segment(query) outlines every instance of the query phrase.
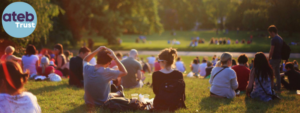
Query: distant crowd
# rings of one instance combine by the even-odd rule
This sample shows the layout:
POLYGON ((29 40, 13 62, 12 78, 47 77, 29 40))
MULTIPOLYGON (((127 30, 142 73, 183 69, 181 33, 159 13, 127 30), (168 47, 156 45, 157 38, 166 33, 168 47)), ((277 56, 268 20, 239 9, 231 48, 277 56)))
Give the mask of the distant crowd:
MULTIPOLYGON (((31 93, 24 90, 24 86, 29 79, 39 81, 43 80, 56 81, 61 81, 61 79, 69 79, 69 85, 83 88, 85 93, 84 96, 85 104, 90 107, 98 106, 110 109, 121 109, 134 110, 143 107, 144 103, 124 95, 124 89, 133 88, 141 88, 146 85, 151 86, 155 95, 153 102, 152 107, 146 107, 147 110, 162 111, 168 110, 173 111, 186 108, 185 99, 190 95, 186 95, 184 75, 187 69, 182 60, 178 55, 176 49, 168 48, 164 49, 157 55, 153 55, 145 59, 138 57, 138 50, 132 49, 128 54, 123 56, 121 53, 116 53, 103 45, 92 51, 87 47, 81 47, 78 51, 78 55, 74 56, 70 51, 64 51, 62 44, 55 45, 53 50, 48 49, 44 49, 38 52, 34 45, 29 44, 26 48, 26 53, 20 58, 13 55, 15 50, 13 46, 8 46, 5 50, 5 55, 1 56, 0 73, 0 110, 6 113, 11 112, 35 112, 40 113, 41 109, 37 102, 37 98, 31 93), (146 78, 145 73, 152 73, 152 83, 144 83, 146 78)), ((272 39, 271 44, 270 55, 268 58, 263 52, 257 52, 253 60, 248 65, 248 58, 245 54, 241 54, 236 61, 228 51, 224 53, 219 57, 214 55, 210 62, 205 56, 200 62, 199 56, 192 60, 191 69, 191 74, 197 78, 205 78, 209 79, 210 86, 210 96, 214 98, 234 98, 244 92, 248 97, 266 102, 281 98, 276 94, 281 92, 281 84, 286 89, 291 91, 300 90, 300 77, 298 61, 288 62, 288 55, 290 54, 285 51, 290 51, 288 47, 277 33, 277 28, 273 25, 267 29, 272 39), (288 82, 284 77, 287 76, 288 82), (280 62, 284 59, 284 63, 280 62)), ((212 39, 211 42, 220 44, 220 39, 212 39)), ((222 44, 229 43, 225 38, 225 43, 223 38, 222 44)))

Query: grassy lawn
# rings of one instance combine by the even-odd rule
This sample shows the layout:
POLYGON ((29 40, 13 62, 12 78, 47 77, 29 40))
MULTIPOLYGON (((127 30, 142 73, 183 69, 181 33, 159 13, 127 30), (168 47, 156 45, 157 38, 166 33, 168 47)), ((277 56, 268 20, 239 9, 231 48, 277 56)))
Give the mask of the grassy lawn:
MULTIPOLYGON (((215 99, 209 97, 209 84, 208 79, 189 78, 185 77, 184 79, 186 84, 186 92, 187 98, 185 102, 188 108, 189 109, 175 111, 179 113, 204 112, 235 112, 239 113, 241 112, 254 113, 271 112, 269 113, 278 112, 298 112, 300 104, 300 96, 296 95, 296 91, 292 92, 285 90, 279 95, 283 98, 280 101, 264 102, 247 98, 246 98, 245 94, 233 99, 215 99)), ((88 110, 84 103, 83 95, 85 90, 69 86, 68 85, 68 81, 69 80, 65 79, 61 82, 52 82, 44 81, 40 82, 30 81, 26 84, 25 88, 32 93, 37 96, 38 102, 42 109, 42 112, 47 113, 81 113, 88 112, 88 110)), ((137 89, 125 89, 125 95, 130 99, 130 94, 134 93, 149 94, 151 98, 155 98, 152 89, 148 86, 144 86, 143 88, 137 89)), ((190 56, 182 56, 183 61, 184 61, 187 68, 194 57, 190 56)), ((146 77, 147 77, 145 81, 151 83, 151 75, 147 73, 146 77)), ((98 109, 97 110, 93 110, 90 112, 108 112, 102 109, 98 109)), ((188 67, 188 73, 190 70, 188 67)), ((140 56, 143 57, 148 57, 146 56, 140 56)), ((300 59, 296 60, 300 61, 300 59)))
MULTIPOLYGON (((105 45, 115 50, 129 50, 133 48, 140 50, 160 50, 164 48, 171 47, 176 48, 181 51, 218 51, 241 52, 257 52, 259 51, 268 52, 270 48, 270 38, 264 37, 258 37, 257 34, 263 34, 267 35, 267 32, 251 32, 241 31, 237 35, 235 31, 230 31, 227 35, 222 34, 216 35, 215 31, 212 30, 208 31, 177 31, 175 36, 171 36, 169 31, 159 34, 143 35, 147 37, 147 43, 135 43, 135 39, 137 39, 140 35, 124 35, 120 37, 123 43, 118 46, 111 46, 107 45, 107 41, 101 37, 94 35, 86 35, 86 33, 83 33, 83 40, 88 40, 86 39, 91 38, 95 41, 95 46, 105 45), (242 44, 220 45, 210 45, 209 42, 212 37, 217 38, 230 38, 234 43, 237 38, 240 41, 244 39, 246 40, 250 39, 250 35, 254 35, 253 42, 251 45, 246 44, 242 44), (206 44, 200 44, 196 47, 188 47, 191 41, 191 37, 197 37, 198 35, 201 39, 205 39, 206 44), (167 43, 168 40, 172 40, 175 39, 181 43, 180 45, 172 45, 167 43)), ((284 39, 288 43, 292 41, 296 42, 300 42, 300 34, 294 34, 291 38, 285 33, 279 33, 284 39)), ((299 46, 291 46, 293 52, 299 53, 300 51, 299 46)))

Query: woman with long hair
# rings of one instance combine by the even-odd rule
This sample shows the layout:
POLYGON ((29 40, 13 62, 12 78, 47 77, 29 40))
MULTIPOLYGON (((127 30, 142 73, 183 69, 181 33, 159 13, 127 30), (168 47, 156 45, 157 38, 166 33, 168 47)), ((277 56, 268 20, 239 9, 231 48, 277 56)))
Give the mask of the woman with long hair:
POLYGON ((273 79, 273 70, 267 58, 264 53, 260 52, 257 52, 254 59, 253 69, 252 67, 250 74, 249 83, 247 87, 246 93, 248 97, 259 99, 263 101, 268 101, 272 100, 272 96, 271 96, 273 92, 272 91, 274 77, 273 79))
POLYGON ((158 56, 158 61, 161 67, 161 70, 154 72, 152 76, 153 91, 155 95, 154 102, 154 106, 155 110, 168 110, 172 111, 176 110, 180 108, 186 108, 184 101, 185 101, 185 84, 183 80, 183 75, 180 71, 176 70, 175 71, 172 67, 174 64, 177 57, 177 53, 176 49, 165 49, 161 51, 161 52, 158 56), (178 84, 172 86, 175 88, 170 87, 168 86, 173 84, 172 83, 176 83, 178 84), (171 81, 176 81, 174 82, 169 82, 171 81), (168 92, 165 91, 168 90, 168 92))
POLYGON ((11 112, 20 113, 41 113, 41 109, 39 105, 38 104, 36 96, 29 92, 24 91, 24 86, 26 83, 28 79, 29 75, 28 73, 23 73, 22 69, 21 69, 20 65, 15 62, 14 62, 8 61, 10 62, 2 62, 0 65, 0 112, 3 113, 13 113, 11 112))
POLYGON ((56 69, 62 72, 64 76, 67 76, 68 75, 68 71, 63 69, 63 67, 66 63, 67 62, 66 59, 65 55, 63 53, 63 46, 60 44, 58 44, 54 46, 55 61, 56 69))
POLYGON ((24 73, 27 69, 29 72, 30 77, 32 77, 37 74, 36 68, 39 66, 39 58, 36 54, 36 49, 34 45, 29 44, 26 49, 26 51, 25 55, 22 56, 22 66, 24 73))
POLYGON ((211 73, 211 77, 209 81, 209 82, 211 85, 210 91, 210 95, 213 97, 230 98, 234 98, 236 95, 235 91, 238 87, 237 77, 235 71, 228 67, 231 67, 232 63, 232 56, 231 54, 226 52, 221 55, 221 59, 220 62, 217 63, 222 66, 219 67, 217 66, 212 69, 211 73))

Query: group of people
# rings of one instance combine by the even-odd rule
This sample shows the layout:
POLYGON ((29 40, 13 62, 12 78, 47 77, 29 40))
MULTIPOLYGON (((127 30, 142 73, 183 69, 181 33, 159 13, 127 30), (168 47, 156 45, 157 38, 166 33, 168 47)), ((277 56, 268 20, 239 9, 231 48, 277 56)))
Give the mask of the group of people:
POLYGON ((252 40, 251 39, 247 40, 247 43, 245 39, 243 39, 240 43, 238 39, 234 40, 236 41, 234 43, 229 37, 226 41, 226 38, 220 38, 218 39, 213 37, 212 39, 211 37, 210 44, 220 45, 224 45, 237 44, 241 43, 242 44, 251 44, 252 42, 252 40))
MULTIPOLYGON (((41 112, 41 108, 38 104, 37 99, 32 93, 24 91, 24 86, 29 78, 39 75, 47 76, 51 73, 55 73, 60 72, 65 78, 69 77, 69 84, 78 87, 83 87, 85 92, 84 97, 85 103, 90 106, 105 106, 105 103, 112 99, 125 98, 122 88, 141 88, 145 79, 144 72, 145 64, 152 74, 152 88, 155 95, 153 103, 155 110, 168 110, 173 111, 182 108, 186 108, 185 103, 186 96, 185 91, 185 85, 183 73, 187 70, 177 53, 176 49, 166 48, 159 53, 157 58, 153 55, 147 58, 147 63, 143 60, 138 61, 138 51, 133 48, 125 59, 121 53, 116 53, 112 50, 104 46, 99 47, 93 51, 86 47, 81 47, 77 55, 68 60, 70 53, 63 55, 63 48, 61 44, 57 44, 54 48, 53 55, 44 54, 40 60, 39 56, 36 52, 36 48, 32 45, 27 46, 25 55, 20 58, 13 55, 14 49, 12 46, 7 47, 5 51, 6 54, 1 57, 0 72, 0 112, 12 112, 13 109, 16 112, 41 112), (49 62, 54 62, 51 66, 49 62)), ((197 75, 209 78, 210 88, 210 93, 211 97, 222 98, 233 98, 237 95, 239 91, 245 91, 247 96, 265 101, 269 101, 274 99, 272 95, 274 95, 273 88, 279 93, 282 83, 287 90, 300 90, 300 73, 295 68, 295 63, 287 62, 284 65, 285 73, 280 73, 281 50, 283 39, 277 34, 276 26, 270 26, 268 30, 272 38, 270 54, 268 59, 263 52, 256 53, 252 66, 247 64, 249 58, 244 54, 239 56, 236 63, 231 54, 227 52, 223 53, 219 60, 215 55, 210 63, 205 57, 200 65, 199 59, 194 59, 190 69, 197 75), (285 81, 284 75, 288 77, 289 82, 285 81), (276 83, 273 82, 276 78, 276 83)))
POLYGON ((190 47, 195 47, 199 45, 197 44, 204 44, 205 42, 205 40, 200 38, 201 37, 195 37, 197 38, 192 37, 192 40, 189 46, 190 47))

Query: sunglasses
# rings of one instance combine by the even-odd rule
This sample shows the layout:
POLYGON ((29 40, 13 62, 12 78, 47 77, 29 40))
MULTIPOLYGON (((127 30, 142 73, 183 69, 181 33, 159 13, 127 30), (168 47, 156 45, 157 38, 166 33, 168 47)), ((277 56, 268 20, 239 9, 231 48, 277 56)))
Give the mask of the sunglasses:
POLYGON ((159 63, 164 61, 166 60, 162 60, 158 59, 158 61, 159 63))

